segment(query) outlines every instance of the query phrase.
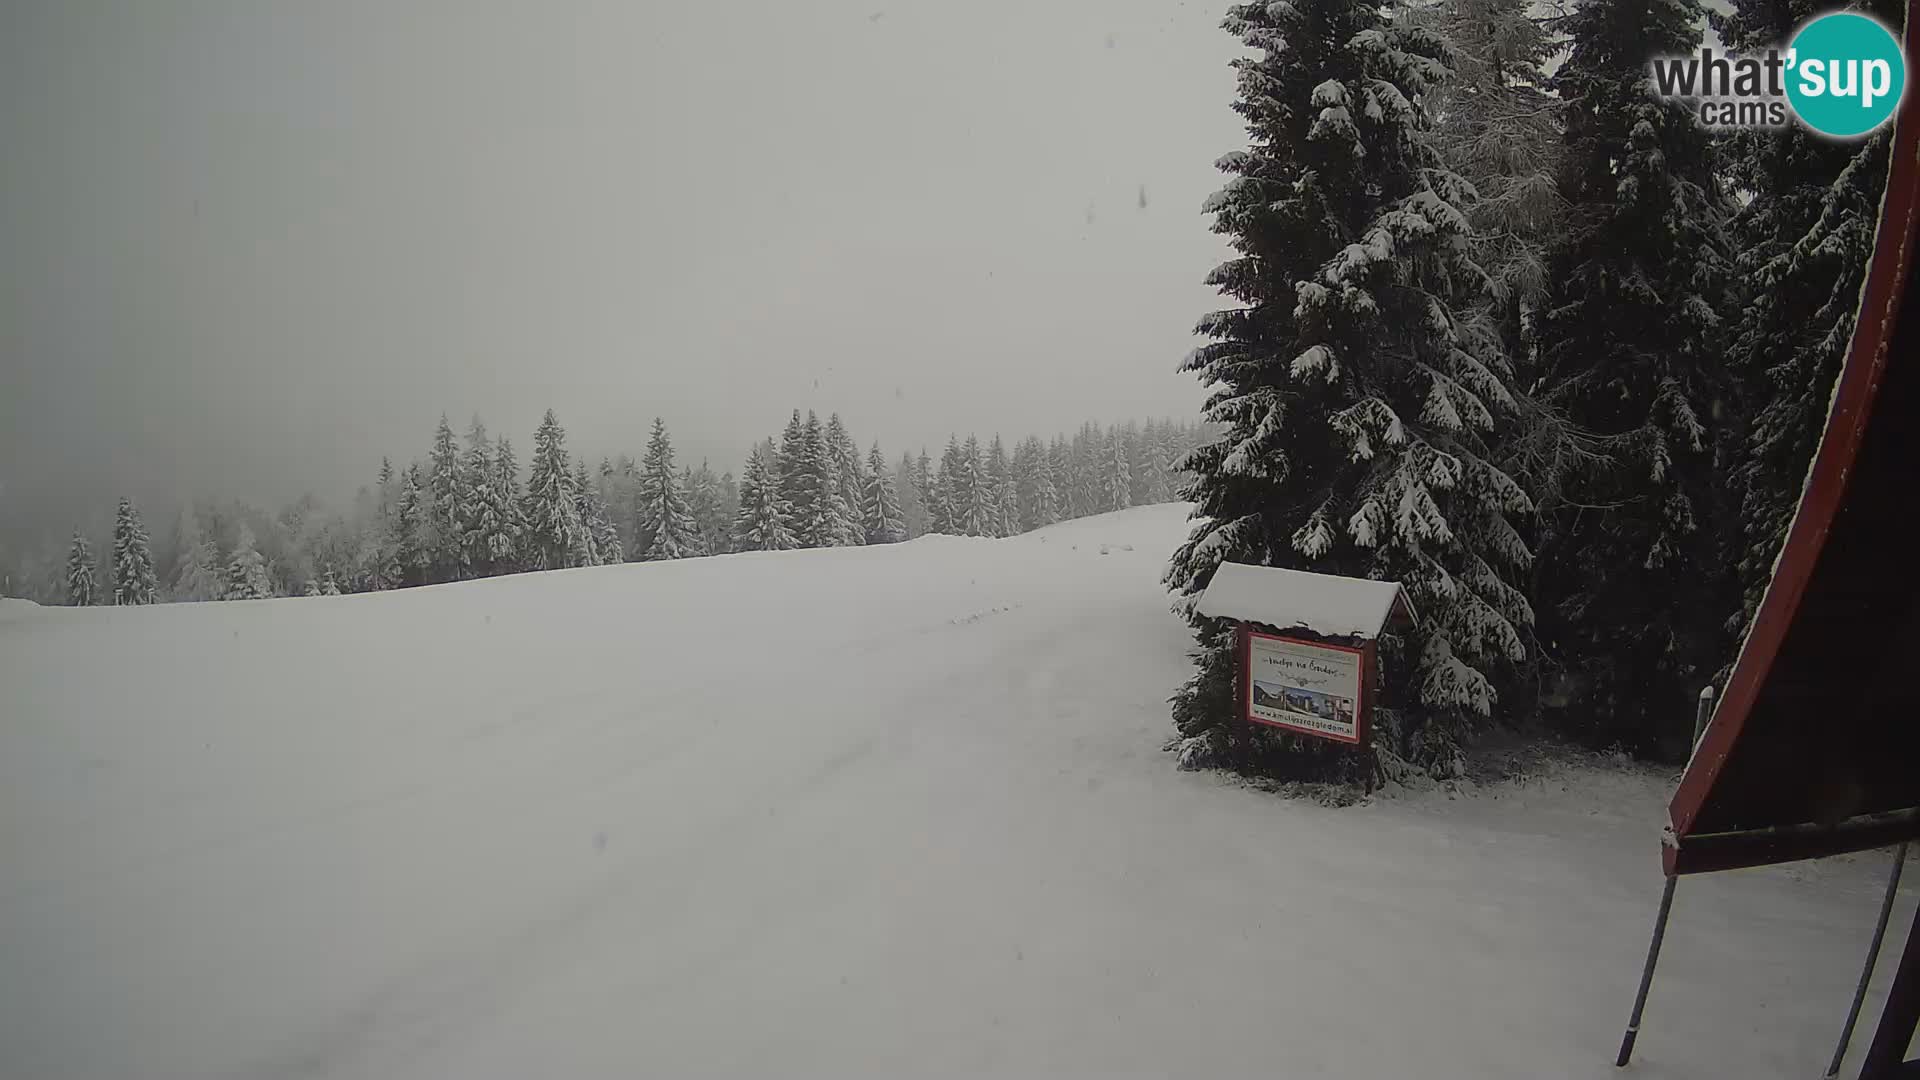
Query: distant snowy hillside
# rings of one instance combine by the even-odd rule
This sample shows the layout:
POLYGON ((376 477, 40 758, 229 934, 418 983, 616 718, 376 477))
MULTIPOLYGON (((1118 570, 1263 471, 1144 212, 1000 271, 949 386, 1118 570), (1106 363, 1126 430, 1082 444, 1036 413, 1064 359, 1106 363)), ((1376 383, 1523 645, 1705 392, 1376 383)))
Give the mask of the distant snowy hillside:
MULTIPOLYGON (((1343 811, 1287 800, 1172 767, 1165 699, 1188 671, 1189 638, 1157 580, 1185 526, 1183 506, 1147 506, 996 541, 931 536, 895 546, 768 553, 542 573, 392 593, 138 608, 46 609, 0 620, 0 1078, 89 1078, 1075 1075, 1608 1077, 1658 895, 1663 781, 1639 772, 1600 771, 1458 799, 1414 793, 1343 811)), ((1684 882, 1633 1070, 1638 1077, 1813 1075, 1834 1039, 1876 906, 1882 863, 1865 858, 1684 882)))

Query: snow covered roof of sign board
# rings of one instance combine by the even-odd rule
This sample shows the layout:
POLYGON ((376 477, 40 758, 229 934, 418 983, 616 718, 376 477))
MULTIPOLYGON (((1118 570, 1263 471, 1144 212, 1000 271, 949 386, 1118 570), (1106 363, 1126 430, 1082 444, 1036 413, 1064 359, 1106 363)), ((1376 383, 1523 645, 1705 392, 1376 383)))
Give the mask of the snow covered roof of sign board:
POLYGON ((1228 562, 1220 565, 1194 608, 1204 616, 1265 623, 1282 629, 1303 628, 1321 635, 1375 637, 1391 619, 1394 625, 1410 625, 1417 616, 1399 583, 1371 580, 1228 562))

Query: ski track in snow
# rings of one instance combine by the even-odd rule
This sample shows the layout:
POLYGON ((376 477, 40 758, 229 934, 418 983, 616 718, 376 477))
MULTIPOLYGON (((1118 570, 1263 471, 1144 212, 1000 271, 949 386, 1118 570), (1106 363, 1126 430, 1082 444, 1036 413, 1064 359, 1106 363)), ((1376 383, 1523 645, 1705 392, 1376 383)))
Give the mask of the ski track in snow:
MULTIPOLYGON (((1411 791, 1340 811, 1173 769, 1165 700, 1187 672, 1190 639, 1157 581, 1164 556, 1184 534, 1184 508, 1166 505, 1080 520, 1002 542, 932 536, 889 548, 770 553, 548 573, 369 596, 20 613, 0 618, 0 1078, 1083 1075, 1605 1077, 1632 997, 1660 885, 1657 840, 1671 778, 1640 769, 1582 771, 1456 797, 1411 791)), ((1640 1077, 1813 1075, 1830 1051, 1868 937, 1886 858, 1868 856, 1684 880, 1632 1071, 1640 1077)), ((1883 964, 1865 1015, 1870 1022, 1892 965, 1883 964)))

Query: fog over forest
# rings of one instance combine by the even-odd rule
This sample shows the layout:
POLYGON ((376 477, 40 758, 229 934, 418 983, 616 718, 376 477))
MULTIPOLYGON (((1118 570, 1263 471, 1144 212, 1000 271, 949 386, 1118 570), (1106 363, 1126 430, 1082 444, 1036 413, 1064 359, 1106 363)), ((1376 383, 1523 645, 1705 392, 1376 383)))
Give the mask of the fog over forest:
POLYGON ((751 443, 778 429, 794 406, 840 412, 863 438, 937 454, 948 432, 1069 432, 1082 422, 1195 414, 1201 388, 1175 370, 1212 295, 1202 279, 1224 250, 1196 213, 1219 180, 1211 162, 1245 137, 1231 111, 1233 44, 1210 5, 1083 0, 1042 5, 836 2, 744 9, 733 5, 532 7, 502 3, 24 6, 0 15, 0 233, 9 238, 0 265, 0 536, 37 538, 107 525, 122 494, 167 517, 183 500, 240 498, 271 507, 309 493, 338 508, 390 457, 420 456, 442 411, 462 431, 473 414, 525 445, 547 407, 558 412, 583 456, 640 455, 656 414, 674 430, 680 460, 738 471, 751 443))

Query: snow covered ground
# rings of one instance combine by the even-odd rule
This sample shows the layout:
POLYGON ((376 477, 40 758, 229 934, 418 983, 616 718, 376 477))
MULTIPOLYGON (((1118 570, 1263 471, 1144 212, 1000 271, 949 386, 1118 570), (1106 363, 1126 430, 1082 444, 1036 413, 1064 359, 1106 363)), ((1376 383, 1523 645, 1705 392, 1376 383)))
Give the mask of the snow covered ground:
MULTIPOLYGON (((1185 673, 1187 637, 1156 580, 1184 525, 1182 507, 1148 507, 997 542, 931 536, 899 547, 764 554, 560 572, 377 595, 126 609, 0 610, 0 1076, 15 1078, 1082 1075, 1608 1077, 1660 889, 1656 837, 1668 784, 1645 770, 1591 770, 1460 797, 1412 792, 1339 811, 1172 768, 1164 699, 1185 673)), ((1871 927, 1885 854, 1683 881, 1634 1076, 1813 1076, 1825 1064, 1871 927)))

